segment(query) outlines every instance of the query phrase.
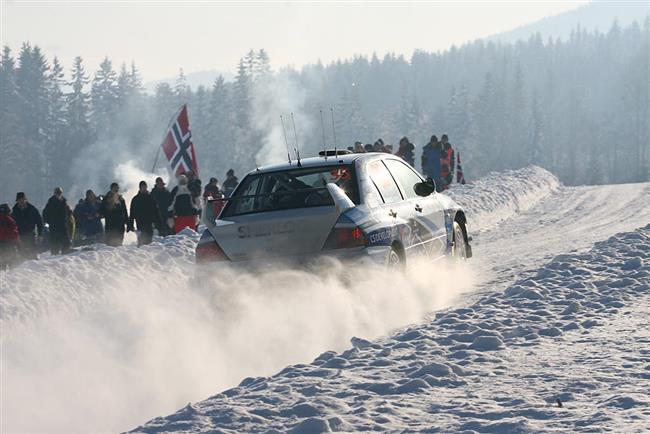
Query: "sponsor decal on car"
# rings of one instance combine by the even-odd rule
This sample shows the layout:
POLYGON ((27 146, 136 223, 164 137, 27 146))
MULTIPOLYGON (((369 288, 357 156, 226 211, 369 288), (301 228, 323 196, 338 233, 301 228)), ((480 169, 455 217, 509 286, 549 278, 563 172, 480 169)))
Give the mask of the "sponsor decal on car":
POLYGON ((295 221, 284 221, 280 222, 273 222, 250 225, 242 225, 238 227, 238 237, 242 239, 249 238, 253 238, 277 235, 290 234, 300 230, 301 224, 295 221))

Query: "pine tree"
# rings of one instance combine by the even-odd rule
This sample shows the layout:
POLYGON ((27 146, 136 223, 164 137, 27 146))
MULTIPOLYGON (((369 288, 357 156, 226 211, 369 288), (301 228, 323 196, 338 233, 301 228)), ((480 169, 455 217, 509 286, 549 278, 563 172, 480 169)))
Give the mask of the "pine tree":
POLYGON ((19 146, 19 133, 17 129, 19 118, 17 110, 18 92, 16 82, 16 72, 15 61, 8 46, 4 46, 0 62, 0 99, 2 102, 0 105, 0 156, 0 183, 3 187, 0 191, 3 195, 8 195, 12 193, 21 186, 17 185, 17 181, 13 175, 19 166, 21 159, 21 150, 19 146))
POLYGON ((49 76, 47 89, 48 97, 47 143, 47 147, 45 152, 46 160, 44 169, 45 189, 49 191, 52 185, 61 179, 61 173, 55 172, 55 162, 66 146, 68 138, 67 134, 68 130, 67 126, 66 99, 63 89, 66 84, 63 67, 56 56, 53 60, 52 68, 49 76))
POLYGON ((187 103, 191 96, 191 91, 187 83, 186 77, 182 68, 180 68, 178 77, 177 77, 174 88, 174 94, 176 95, 179 107, 183 104, 187 103))
POLYGON ((65 147, 54 161, 54 173, 59 176, 68 172, 71 164, 70 160, 81 153, 82 150, 94 142, 95 136, 90 123, 90 96, 86 90, 89 80, 85 72, 82 58, 78 56, 74 60, 71 76, 71 80, 68 84, 71 90, 65 97, 67 104, 67 113, 68 139, 65 147))
POLYGON ((115 120, 118 110, 118 92, 117 77, 115 72, 112 67, 112 63, 107 56, 102 62, 96 72, 92 83, 91 92, 92 114, 92 124, 99 137, 111 138, 115 136, 116 129, 115 120))

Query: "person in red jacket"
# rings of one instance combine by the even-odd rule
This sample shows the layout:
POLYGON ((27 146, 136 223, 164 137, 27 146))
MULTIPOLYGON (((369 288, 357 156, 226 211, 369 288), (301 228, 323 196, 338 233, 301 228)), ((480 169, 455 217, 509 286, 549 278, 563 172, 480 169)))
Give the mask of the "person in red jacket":
POLYGON ((14 220, 11 216, 11 209, 8 204, 0 204, 0 270, 6 269, 16 261, 17 254, 20 241, 19 237, 18 228, 14 220))

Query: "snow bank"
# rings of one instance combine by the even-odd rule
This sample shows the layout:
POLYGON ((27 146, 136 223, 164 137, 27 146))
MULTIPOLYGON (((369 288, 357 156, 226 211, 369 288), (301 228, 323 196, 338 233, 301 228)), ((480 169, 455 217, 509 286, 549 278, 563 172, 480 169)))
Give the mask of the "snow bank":
POLYGON ((445 193, 466 209, 470 231, 477 232, 491 227, 502 221, 512 217, 518 212, 525 211, 532 208, 542 200, 550 195, 558 188, 560 184, 557 178, 546 170, 536 166, 529 166, 525 168, 500 172, 492 172, 484 177, 465 185, 452 184, 452 188, 445 193))
POLYGON ((642 432, 648 428, 650 373, 647 352, 647 313, 650 306, 650 225, 634 232, 623 233, 597 244, 587 253, 557 256, 533 276, 516 282, 503 293, 488 294, 471 306, 439 312, 429 323, 403 330, 387 340, 352 339, 353 347, 341 352, 327 351, 308 364, 290 365, 272 377, 248 377, 237 386, 196 404, 190 404, 174 414, 152 420, 133 433, 202 432, 325 432, 334 431, 531 432, 554 431, 585 432, 601 431, 642 432))

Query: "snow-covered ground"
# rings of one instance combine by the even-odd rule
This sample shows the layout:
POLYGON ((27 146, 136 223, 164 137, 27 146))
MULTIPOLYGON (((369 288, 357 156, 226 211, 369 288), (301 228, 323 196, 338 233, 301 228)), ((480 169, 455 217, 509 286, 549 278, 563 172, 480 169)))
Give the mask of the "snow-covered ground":
POLYGON ((352 337, 352 348, 342 352, 326 351, 309 363, 290 365, 272 377, 246 377, 239 385, 196 404, 189 404, 170 416, 157 418, 133 432, 141 433, 186 432, 273 432, 316 433, 334 431, 502 432, 507 433, 560 431, 571 432, 647 432, 650 424, 650 332, 648 316, 650 306, 650 225, 634 232, 622 233, 596 245, 588 253, 560 255, 527 278, 516 282, 504 292, 485 295, 468 307, 447 309, 434 315, 431 320, 375 342, 352 337))
MULTIPOLYGON (((338 355, 322 364, 294 366, 274 377, 257 380, 229 398, 224 395, 186 408, 180 413, 142 428, 153 432, 227 428, 239 431, 291 428, 305 420, 329 429, 361 429, 364 423, 382 423, 380 418, 366 416, 349 402, 387 400, 384 428, 407 429, 420 418, 445 431, 457 430, 467 421, 486 424, 508 419, 514 428, 537 430, 542 412, 548 412, 553 423, 556 411, 576 411, 573 404, 604 394, 610 383, 600 378, 589 387, 571 387, 569 378, 585 378, 584 371, 607 363, 598 355, 604 346, 612 357, 619 357, 629 339, 642 339, 643 310, 648 311, 648 261, 642 257, 634 278, 640 295, 635 302, 597 289, 570 321, 558 313, 575 278, 565 270, 545 271, 563 265, 588 282, 611 279, 616 267, 600 259, 642 250, 649 229, 600 245, 587 254, 593 244, 618 232, 631 232, 650 223, 650 184, 566 188, 544 169, 530 168, 491 175, 467 186, 457 186, 449 194, 468 209, 476 257, 458 271, 439 264, 408 276, 388 274, 385 270, 355 270, 330 262, 310 271, 278 270, 259 276, 217 269, 211 285, 198 291, 192 286, 195 233, 166 238, 146 247, 103 248, 25 264, 8 272, 0 272, 0 325, 2 329, 0 432, 111 432, 127 429, 238 384, 245 377, 272 375, 294 363, 306 363, 329 349, 338 355), (452 370, 436 384, 429 377, 412 377, 405 364, 414 366, 439 363, 452 370), (390 385, 378 391, 351 388, 359 375, 371 374, 372 362, 390 385), (563 409, 526 407, 523 403, 546 402, 561 377, 568 383, 559 399, 568 401, 563 409), (414 391, 414 400, 393 392, 408 382, 425 387, 419 378, 427 384, 426 390, 414 391), (409 341, 390 334, 410 324, 420 324, 409 341), (513 397, 512 417, 501 404, 516 389, 528 414, 513 397), (503 347, 494 351, 481 351, 482 341, 493 342, 496 335, 503 347), (519 299, 518 286, 536 291, 540 299, 519 299), (521 318, 531 340, 511 335, 521 318), (359 349, 348 351, 352 335, 376 342, 366 349, 363 339, 352 342, 359 349), (292 409, 301 398, 315 409, 292 409), (474 335, 471 341, 455 341, 452 334, 474 335), (319 388, 336 390, 350 397, 319 393, 319 388), (486 330, 495 333, 468 349, 486 330), (253 412, 260 400, 266 403, 261 415, 253 412), (311 384, 293 387, 292 377, 311 384), (610 295, 624 306, 611 308, 610 295), (581 324, 591 318, 599 322, 592 327, 581 324), (441 309, 457 322, 442 320, 441 309), (292 388, 274 386, 283 378, 292 388), (566 368, 551 375, 554 363, 566 368), (562 330, 573 321, 579 330, 562 330), (424 408, 438 418, 421 416, 424 408), (324 377, 302 375, 313 370, 324 377), (624 248, 626 243, 637 245, 638 250, 624 248), (366 365, 355 359, 363 354, 366 365), (572 251, 570 256, 551 259, 572 251)), ((623 398, 632 398, 639 425, 650 420, 633 390, 623 398)), ((610 427, 626 421, 609 413, 589 419, 610 427)), ((493 428, 469 425, 464 429, 485 431, 493 428)), ((636 380, 640 388, 647 381, 647 376, 636 380)))

